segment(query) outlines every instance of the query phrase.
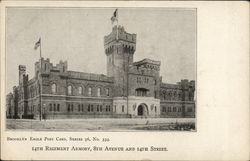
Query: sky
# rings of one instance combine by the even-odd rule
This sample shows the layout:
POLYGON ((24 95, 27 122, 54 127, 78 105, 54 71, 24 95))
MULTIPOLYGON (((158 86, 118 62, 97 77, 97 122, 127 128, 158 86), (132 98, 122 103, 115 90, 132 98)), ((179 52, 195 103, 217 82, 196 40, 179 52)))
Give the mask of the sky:
MULTIPOLYGON (((61 60, 68 60, 68 70, 101 74, 106 74, 106 57, 104 51, 104 36, 109 34, 112 30, 111 17, 116 8, 13 8, 7 8, 6 28, 6 93, 11 92, 13 86, 18 85, 18 65, 25 65, 30 80, 34 75, 34 64, 39 58, 39 50, 34 50, 34 46, 41 36, 42 50, 42 56, 49 59, 55 65, 61 60)), ((161 61, 160 73, 165 83, 175 83, 183 79, 195 80, 196 31, 195 10, 188 9, 166 8, 118 8, 118 13, 119 25, 123 26, 128 33, 133 33, 137 34, 137 38, 136 51, 134 55, 134 61, 138 61, 146 58, 161 61)))

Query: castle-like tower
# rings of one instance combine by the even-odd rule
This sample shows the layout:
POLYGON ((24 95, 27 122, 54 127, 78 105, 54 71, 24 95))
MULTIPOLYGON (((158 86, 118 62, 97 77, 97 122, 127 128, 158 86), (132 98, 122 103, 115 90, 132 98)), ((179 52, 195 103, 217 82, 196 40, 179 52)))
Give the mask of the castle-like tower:
POLYGON ((104 37, 104 44, 105 52, 107 59, 107 76, 112 77, 114 77, 114 90, 115 88, 114 94, 118 97, 123 97, 128 95, 127 90, 128 72, 129 68, 133 63, 133 56, 136 49, 136 34, 132 34, 128 33, 124 30, 124 27, 119 26, 114 26, 111 33, 108 35, 104 37))

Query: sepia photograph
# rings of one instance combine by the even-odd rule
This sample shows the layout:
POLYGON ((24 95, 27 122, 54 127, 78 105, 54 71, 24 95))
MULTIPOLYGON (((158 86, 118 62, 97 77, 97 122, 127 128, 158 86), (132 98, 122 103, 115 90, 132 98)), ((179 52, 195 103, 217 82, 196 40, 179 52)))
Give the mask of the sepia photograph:
POLYGON ((197 131, 196 122, 196 69, 196 8, 156 8, 152 7, 146 8, 121 7, 116 8, 66 7, 7 7, 6 12, 6 40, 5 44, 6 78, 6 105, 5 109, 6 117, 6 130, 27 131, 100 131, 136 131, 197 131))

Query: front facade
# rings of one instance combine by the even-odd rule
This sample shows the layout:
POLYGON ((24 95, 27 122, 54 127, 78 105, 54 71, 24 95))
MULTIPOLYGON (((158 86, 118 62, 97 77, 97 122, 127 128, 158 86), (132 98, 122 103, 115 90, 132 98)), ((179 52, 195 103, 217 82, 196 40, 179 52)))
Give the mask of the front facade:
POLYGON ((6 114, 7 118, 23 118, 46 119, 69 118, 124 118, 147 117, 165 117, 163 118, 174 117, 182 118, 189 117, 195 117, 195 103, 194 99, 195 85, 195 81, 182 80, 175 84, 171 84, 163 83, 160 74, 160 62, 148 59, 144 59, 137 62, 133 62, 133 57, 136 50, 136 34, 127 33, 123 27, 119 26, 114 26, 111 33, 104 37, 104 43, 105 53, 107 60, 107 75, 87 73, 73 71, 69 71, 67 62, 60 61, 59 64, 53 65, 49 59, 41 58, 35 65, 35 78, 29 79, 24 65, 19 65, 19 85, 13 88, 13 93, 8 94, 6 98, 6 114))

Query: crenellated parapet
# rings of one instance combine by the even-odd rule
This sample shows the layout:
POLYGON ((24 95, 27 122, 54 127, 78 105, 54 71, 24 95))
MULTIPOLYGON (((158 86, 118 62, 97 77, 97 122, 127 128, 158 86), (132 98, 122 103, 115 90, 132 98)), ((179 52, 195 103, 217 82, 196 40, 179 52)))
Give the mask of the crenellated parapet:
POLYGON ((159 71, 160 70, 160 66, 161 62, 159 61, 157 61, 149 59, 145 58, 147 59, 140 60, 142 61, 134 62, 133 64, 134 66, 139 67, 143 67, 149 70, 159 71))
POLYGON ((56 72, 63 73, 67 72, 68 64, 67 66, 67 61, 61 61, 60 59, 60 62, 58 64, 54 65, 51 63, 49 58, 46 59, 42 58, 37 62, 35 64, 35 70, 36 74, 35 72, 36 77, 38 76, 40 72, 42 73, 40 74, 47 75, 51 72, 56 72))
POLYGON ((175 84, 171 84, 163 83, 160 84, 160 92, 161 100, 167 100, 184 101, 193 101, 194 99, 195 85, 195 81, 193 80, 190 81, 186 79, 185 79, 175 84))
POLYGON ((119 26, 120 27, 114 26, 111 33, 109 35, 105 36, 104 37, 104 42, 105 54, 108 55, 112 53, 113 53, 116 48, 115 46, 116 44, 115 42, 123 43, 122 44, 123 53, 134 53, 136 49, 136 34, 131 34, 126 32, 124 28, 125 27, 119 26))

